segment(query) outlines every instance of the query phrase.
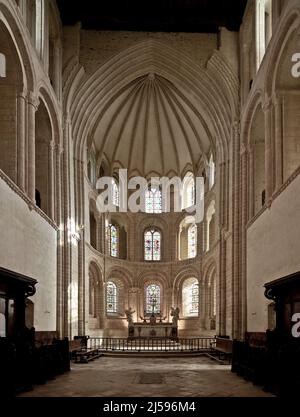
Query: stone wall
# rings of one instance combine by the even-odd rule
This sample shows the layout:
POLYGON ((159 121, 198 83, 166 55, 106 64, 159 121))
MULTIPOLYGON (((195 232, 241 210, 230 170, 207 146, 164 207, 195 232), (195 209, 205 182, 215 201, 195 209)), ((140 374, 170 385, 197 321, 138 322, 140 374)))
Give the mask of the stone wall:
POLYGON ((51 225, 35 210, 31 210, 26 201, 25 201, 0 178, 0 226, 1 230, 0 253, 0 265, 4 268, 30 277, 35 279, 39 282, 36 286, 37 292, 31 299, 34 304, 34 325, 37 331, 56 331, 56 302, 57 280, 57 230, 51 225))

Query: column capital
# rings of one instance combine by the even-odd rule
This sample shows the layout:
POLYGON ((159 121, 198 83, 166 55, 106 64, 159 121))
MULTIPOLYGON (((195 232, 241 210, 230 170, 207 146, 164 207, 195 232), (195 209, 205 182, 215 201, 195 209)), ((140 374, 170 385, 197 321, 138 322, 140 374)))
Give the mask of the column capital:
POLYGON ((28 91, 26 89, 22 89, 24 90, 18 92, 17 95, 17 97, 22 99, 26 100, 26 99, 28 96, 28 91))
POLYGON ((64 150, 63 146, 59 144, 55 144, 55 148, 56 152, 60 155, 62 154, 64 150))
POLYGON ((138 287, 132 287, 128 290, 129 294, 137 294, 141 293, 141 289, 138 287))
POLYGON ((271 108, 273 104, 273 102, 272 97, 267 97, 263 103, 262 106, 262 110, 265 112, 269 111, 271 108))
POLYGON ((247 145, 244 143, 241 144, 240 155, 242 156, 248 153, 249 152, 249 148, 248 145, 247 145))
POLYGON ((235 119, 232 124, 232 128, 233 128, 235 134, 240 134, 240 121, 239 119, 235 119))
POLYGON ((273 102, 275 106, 276 107, 280 105, 282 101, 282 96, 281 94, 277 92, 278 93, 274 94, 273 98, 273 102))
POLYGON ((30 91, 27 95, 27 100, 28 104, 32 105, 36 109, 37 109, 40 103, 39 99, 34 93, 30 91))

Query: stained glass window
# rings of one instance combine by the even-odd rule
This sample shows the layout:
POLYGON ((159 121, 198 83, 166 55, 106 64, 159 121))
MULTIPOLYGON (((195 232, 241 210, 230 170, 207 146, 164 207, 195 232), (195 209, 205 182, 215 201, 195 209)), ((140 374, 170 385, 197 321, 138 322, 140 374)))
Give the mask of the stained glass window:
POLYGON ((110 281, 110 282, 107 283, 106 304, 106 309, 107 313, 117 313, 117 288, 116 284, 110 281))
POLYGON ((152 213, 157 214, 162 213, 162 195, 161 190, 157 187, 151 187, 146 191, 145 200, 145 206, 146 204, 145 211, 147 213, 152 213))
POLYGON ((194 177, 192 173, 187 173, 184 179, 183 186, 183 198, 182 200, 183 204, 182 208, 185 209, 191 207, 195 204, 195 182, 194 177))
POLYGON ((146 306, 146 314, 160 314, 160 308, 161 310, 160 301, 160 286, 155 284, 151 284, 146 286, 145 290, 146 306))
POLYGON ((189 226, 188 233, 188 259, 195 258, 197 254, 197 225, 195 224, 191 224, 193 225, 189 226))
POLYGON ((108 251, 110 256, 114 257, 118 257, 118 247, 119 235, 117 227, 111 224, 108 227, 108 251))
POLYGON ((160 261, 161 257, 161 233, 155 229, 151 229, 151 230, 146 231, 144 235, 144 259, 147 261, 160 261))
POLYGON ((198 316, 199 312, 199 287, 198 280, 195 278, 189 278, 184 282, 182 290, 182 295, 183 313, 185 317, 191 317, 198 316))
POLYGON ((116 180, 114 179, 112 179, 112 202, 115 206, 119 206, 119 188, 116 180))

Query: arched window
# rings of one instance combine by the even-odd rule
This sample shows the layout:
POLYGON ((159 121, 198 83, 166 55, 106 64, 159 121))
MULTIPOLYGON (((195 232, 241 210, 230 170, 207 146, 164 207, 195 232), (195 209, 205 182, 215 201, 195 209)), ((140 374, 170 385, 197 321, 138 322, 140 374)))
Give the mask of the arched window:
POLYGON ((257 71, 262 61, 268 45, 271 39, 272 35, 272 0, 262 0, 260 1, 256 0, 256 35, 257 43, 256 47, 257 53, 256 61, 257 63, 257 71))
POLYGON ((158 230, 152 229, 145 231, 144 236, 144 259, 147 261, 160 261, 161 259, 161 234, 158 230))
POLYGON ((148 186, 150 187, 146 190, 145 199, 145 212, 148 213, 152 213, 157 214, 162 213, 162 195, 161 191, 159 187, 152 186, 148 186))
POLYGON ((145 314, 160 314, 161 312, 161 293, 160 286, 156 284, 150 284, 145 287, 145 314))
POLYGON ((106 312, 109 313, 117 313, 118 311, 118 296, 117 287, 115 283, 111 281, 110 280, 107 284, 106 299, 106 312))
POLYGON ((95 281, 92 273, 90 271, 89 273, 89 315, 92 317, 96 317, 96 288, 95 281))
POLYGON ((195 204, 195 184, 194 175, 190 172, 188 173, 187 173, 183 181, 183 188, 182 205, 182 209, 185 209, 191 207, 195 204))
POLYGON ((5 78, 6 76, 6 58, 4 54, 2 53, 0 53, 0 78, 5 78))
POLYGON ((184 317, 193 317, 198 316, 199 312, 199 284, 197 279, 195 278, 189 278, 183 283, 182 292, 182 301, 183 313, 184 317))
POLYGON ((188 259, 195 258, 197 254, 197 226, 194 222, 194 224, 190 225, 188 231, 188 259))
POLYGON ((107 239, 108 237, 108 252, 110 256, 114 257, 118 257, 119 255, 119 233, 118 229, 115 225, 109 224, 107 230, 108 234, 107 239))
POLYGON ((211 190, 215 183, 215 164, 213 158, 213 156, 211 155, 209 163, 209 190, 210 188, 211 190))
POLYGON ((118 206, 119 206, 119 188, 116 180, 113 177, 112 181, 112 185, 111 183, 112 189, 112 201, 113 205, 118 206))
POLYGON ((178 259, 183 260, 194 258, 197 256, 197 226, 195 222, 195 216, 186 216, 181 222, 179 226, 178 247, 178 259))
POLYGON ((96 162, 96 157, 94 153, 95 152, 91 152, 91 155, 90 153, 87 169, 88 173, 88 177, 91 184, 95 184, 96 180, 95 170, 96 162))
POLYGON ((215 201, 212 201, 209 206, 207 210, 206 217, 206 251, 210 250, 215 238, 215 201))

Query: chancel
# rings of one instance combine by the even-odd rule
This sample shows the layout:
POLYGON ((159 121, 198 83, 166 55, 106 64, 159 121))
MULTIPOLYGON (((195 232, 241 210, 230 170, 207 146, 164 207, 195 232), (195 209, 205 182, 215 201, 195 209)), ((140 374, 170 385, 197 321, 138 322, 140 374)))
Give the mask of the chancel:
POLYGON ((300 312, 300 174, 300 83, 298 58, 300 51, 300 0, 194 0, 126 1, 0 0, 0 397, 25 396, 271 396, 299 392, 299 343, 294 320, 300 312))

